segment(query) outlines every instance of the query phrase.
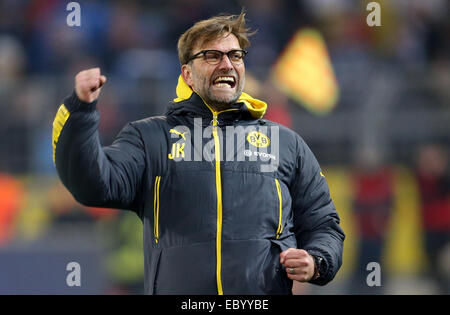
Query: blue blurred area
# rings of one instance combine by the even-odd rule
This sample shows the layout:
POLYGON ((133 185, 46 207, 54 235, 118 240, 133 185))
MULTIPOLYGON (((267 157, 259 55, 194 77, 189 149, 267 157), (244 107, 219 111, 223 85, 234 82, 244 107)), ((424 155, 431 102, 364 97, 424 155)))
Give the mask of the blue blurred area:
MULTIPOLYGON (((93 242, 96 238, 94 234, 81 232, 89 232, 81 227, 77 227, 77 242, 60 242, 59 247, 52 246, 52 241, 44 239, 25 248, 17 248, 11 247, 6 251, 0 252, 1 265, 0 278, 0 294, 102 294, 108 291, 108 276, 103 265, 101 245, 93 242), (77 262, 80 267, 80 286, 69 286, 67 281, 68 275, 70 281, 70 272, 74 270, 70 268, 70 262, 77 262), (80 241, 84 241, 83 245, 80 241)), ((62 240, 67 237, 67 230, 62 240)))
MULTIPOLYGON (((101 141, 106 145, 111 142, 126 122, 164 113, 168 102, 175 97, 175 88, 180 70, 176 48, 177 38, 196 21, 221 13, 239 14, 243 6, 246 10, 249 26, 259 31, 252 39, 246 64, 247 92, 270 103, 267 117, 287 125, 303 136, 323 166, 344 167, 349 178, 376 178, 387 166, 394 165, 408 168, 412 174, 426 173, 436 180, 423 186, 410 199, 417 199, 418 208, 430 200, 439 200, 444 221, 449 216, 448 151, 450 147, 450 35, 449 2, 444 0, 380 1, 382 26, 370 28, 366 23, 368 1, 330 0, 253 0, 215 1, 209 0, 135 1, 78 1, 81 8, 81 27, 69 27, 66 23, 68 1, 50 0, 0 0, 0 173, 18 180, 21 187, 17 195, 18 202, 1 205, 0 228, 8 237, 0 235, 0 293, 76 293, 58 282, 65 279, 65 262, 72 252, 80 252, 76 259, 92 270, 87 275, 93 282, 83 288, 85 293, 140 292, 139 266, 133 266, 132 277, 123 276, 123 266, 130 266, 129 250, 140 259, 136 244, 139 234, 130 236, 124 226, 141 233, 139 223, 121 213, 105 219, 87 215, 84 208, 74 202, 58 184, 52 160, 52 121, 63 98, 72 91, 75 74, 83 69, 99 66, 108 79, 99 101, 101 141), (323 33, 340 88, 340 99, 336 108, 327 116, 315 116, 273 87, 270 80, 271 68, 295 32, 302 27, 312 27, 323 33), (87 224, 95 233, 89 234, 97 245, 86 251, 78 241, 74 249, 67 245, 79 236, 64 233, 63 220, 81 227, 87 224), (57 232, 66 251, 53 250, 48 236, 57 232), (426 153, 429 143, 438 146, 436 155, 426 153), (427 199, 420 199, 434 189, 439 192, 427 199), (422 153, 432 162, 419 162, 422 153), (121 264, 105 262, 105 256, 121 264), (433 161, 445 166, 433 166, 433 161)), ((376 205, 395 192, 390 191, 378 199, 376 191, 362 179, 348 198, 357 200, 348 207, 357 216, 358 210, 373 209, 370 197, 376 205)), ((432 256, 441 255, 436 266, 448 262, 448 231, 440 229, 432 256)), ((360 289, 347 287, 339 279, 333 292, 354 293, 360 289)), ((441 287, 432 282, 430 292, 446 292, 447 280, 441 287)), ((437 232, 423 221, 418 233, 437 232)), ((362 243, 363 232, 348 237, 362 243)), ((306 288, 306 292, 320 293, 329 292, 306 288)), ((432 280, 442 276, 424 274, 432 280)), ((0 189, 11 186, 9 179, 0 189)), ((448 279, 448 269, 444 268, 444 278, 448 279)), ((387 234, 378 240, 383 244, 387 234)), ((425 249, 425 245, 421 243, 416 246, 425 249)), ((381 252, 379 247, 370 252, 381 252)))

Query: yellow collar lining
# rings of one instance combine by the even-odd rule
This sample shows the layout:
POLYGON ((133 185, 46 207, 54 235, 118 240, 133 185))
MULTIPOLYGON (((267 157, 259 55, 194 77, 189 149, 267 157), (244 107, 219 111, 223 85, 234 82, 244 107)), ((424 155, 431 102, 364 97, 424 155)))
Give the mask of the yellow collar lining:
MULTIPOLYGON (((267 103, 252 97, 246 93, 243 92, 239 98, 237 102, 242 102, 246 105, 252 116, 254 119, 262 118, 266 111, 267 107, 267 103)), ((180 74, 178 79, 178 83, 176 89, 177 98, 174 99, 174 102, 180 102, 186 100, 190 98, 194 92, 184 80, 180 74)))

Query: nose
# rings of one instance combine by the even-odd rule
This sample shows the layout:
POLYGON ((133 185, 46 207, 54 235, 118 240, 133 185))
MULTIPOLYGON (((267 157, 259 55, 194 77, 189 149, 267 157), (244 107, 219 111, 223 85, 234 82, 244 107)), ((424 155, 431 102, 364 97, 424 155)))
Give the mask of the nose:
POLYGON ((222 59, 219 64, 219 68, 222 70, 226 70, 228 71, 233 69, 234 68, 232 63, 227 54, 224 54, 222 57, 222 59))

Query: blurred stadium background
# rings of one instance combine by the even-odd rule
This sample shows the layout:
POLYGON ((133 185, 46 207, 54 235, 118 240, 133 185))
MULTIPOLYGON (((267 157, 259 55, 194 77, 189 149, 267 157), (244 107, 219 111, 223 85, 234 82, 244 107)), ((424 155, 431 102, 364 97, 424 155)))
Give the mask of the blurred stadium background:
POLYGON ((445 0, 381 0, 381 27, 369 27, 366 22, 368 1, 334 0, 254 0, 216 1, 201 0, 181 1, 78 1, 81 7, 81 27, 69 27, 66 22, 68 1, 52 0, 0 0, 0 294, 126 294, 143 292, 142 224, 133 213, 82 207, 76 203, 57 178, 52 160, 52 122, 61 100, 72 91, 74 74, 83 69, 99 65, 108 79, 99 102, 102 142, 108 145, 127 121, 163 114, 168 101, 174 97, 179 68, 176 50, 177 37, 196 21, 223 12, 237 14, 245 7, 250 26, 259 31, 253 38, 246 61, 248 93, 269 102, 267 118, 284 124, 298 132, 312 148, 322 166, 347 236, 344 252, 344 263, 334 282, 327 286, 295 285, 295 294, 450 294, 450 185, 448 153, 450 140, 450 32, 449 2, 445 0), (295 55, 294 60, 302 60, 308 74, 298 76, 298 92, 288 90, 274 70, 298 31, 313 29, 326 51, 319 49, 311 60, 295 55), (325 80, 336 85, 323 95, 327 108, 323 109, 307 95, 325 80), (68 287, 66 265, 73 260, 81 265, 81 287, 68 287), (382 268, 381 287, 367 287, 368 262, 378 262, 382 268))

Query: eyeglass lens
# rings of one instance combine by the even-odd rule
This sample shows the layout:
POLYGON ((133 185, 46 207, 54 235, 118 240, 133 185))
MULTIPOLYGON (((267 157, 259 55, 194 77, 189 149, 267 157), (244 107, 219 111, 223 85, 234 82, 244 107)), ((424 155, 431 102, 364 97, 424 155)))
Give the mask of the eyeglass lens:
MULTIPOLYGON (((208 63, 212 64, 216 64, 220 62, 222 60, 224 53, 220 51, 217 51, 213 50, 211 51, 207 51, 204 53, 205 59, 208 63)), ((233 50, 227 53, 226 53, 230 61, 235 64, 239 64, 243 62, 244 52, 239 50, 233 50)))

